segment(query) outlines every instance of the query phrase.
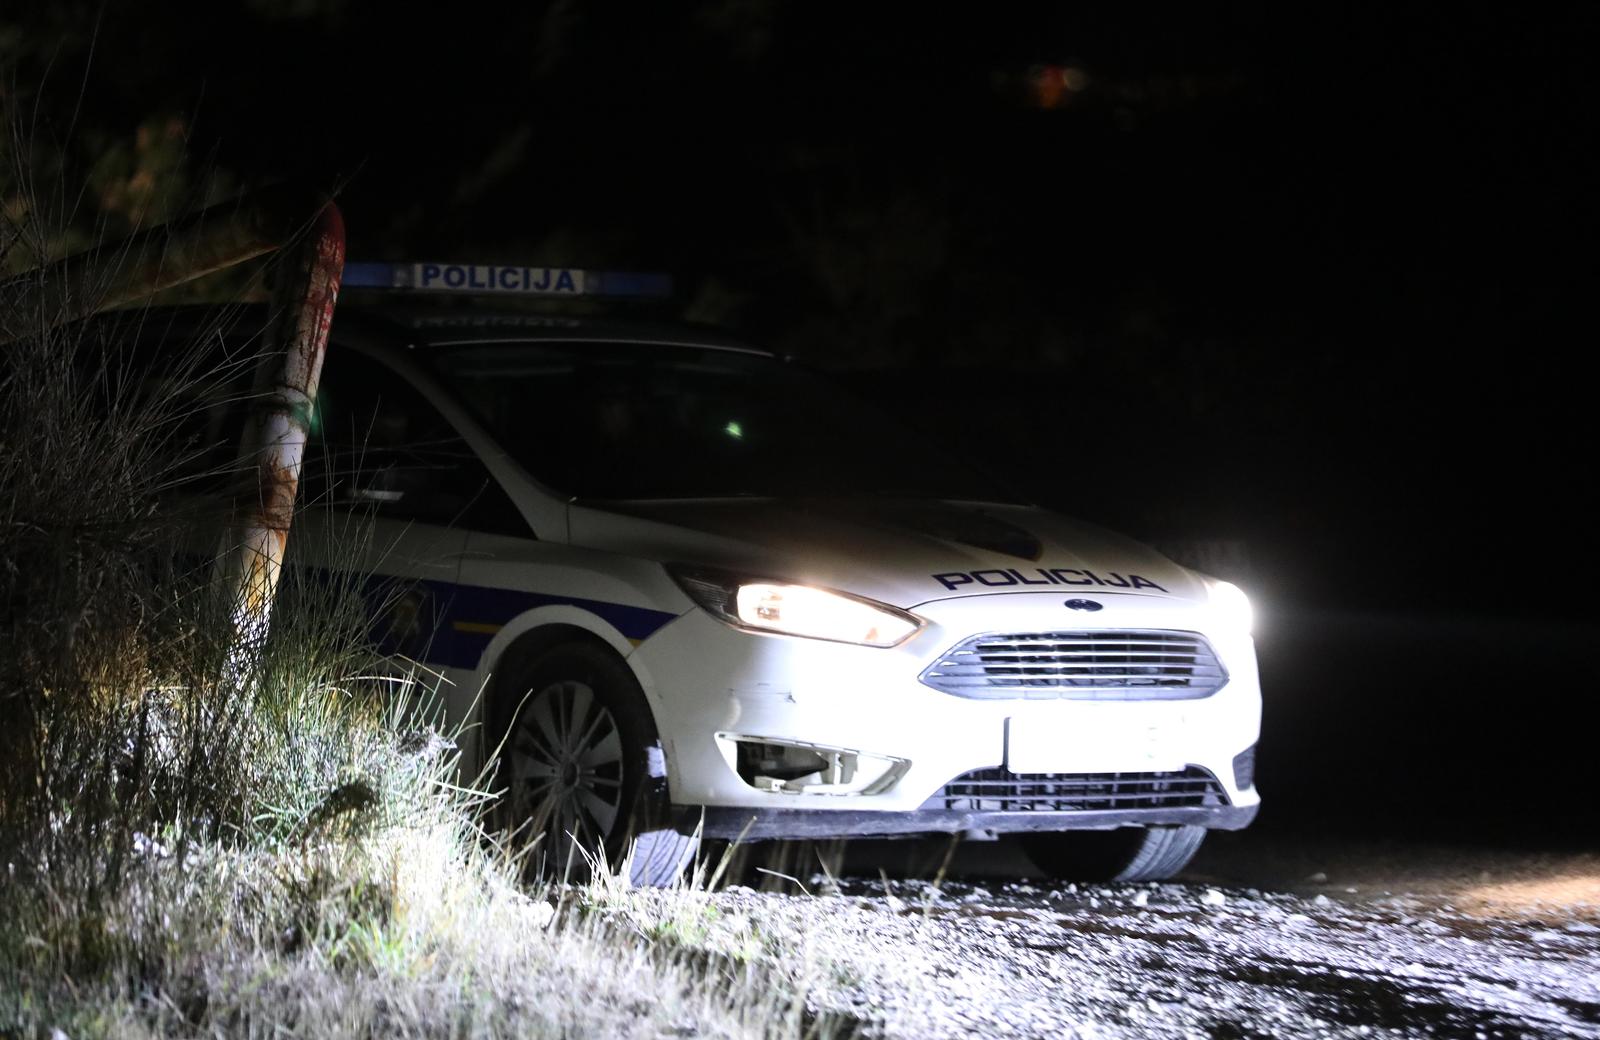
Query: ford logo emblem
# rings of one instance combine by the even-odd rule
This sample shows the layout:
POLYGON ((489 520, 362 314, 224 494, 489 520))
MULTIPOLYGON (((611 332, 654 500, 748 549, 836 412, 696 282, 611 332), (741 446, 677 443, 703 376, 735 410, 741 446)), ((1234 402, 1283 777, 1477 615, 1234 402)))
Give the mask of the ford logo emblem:
POLYGON ((1096 601, 1084 599, 1070 599, 1065 602, 1065 606, 1070 609, 1075 610, 1093 612, 1099 611, 1103 609, 1103 605, 1096 601))

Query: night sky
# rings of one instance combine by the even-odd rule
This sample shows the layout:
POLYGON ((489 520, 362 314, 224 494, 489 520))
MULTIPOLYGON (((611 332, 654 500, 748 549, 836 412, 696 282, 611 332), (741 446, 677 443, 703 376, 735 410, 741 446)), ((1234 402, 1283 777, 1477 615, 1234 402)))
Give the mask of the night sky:
MULTIPOLYGON (((1236 576, 1260 601, 1268 721, 1262 783, 1326 808, 1381 789, 1447 799, 1458 821, 1526 822, 1526 809, 1487 773, 1531 767, 1570 787, 1590 742, 1559 721, 1593 693, 1581 661, 1595 645, 1589 401, 1594 233, 1594 15, 1576 8, 1528 14, 1488 5, 1267 15, 1116 5, 993 5, 943 13, 926 5, 564 3, 481 9, 263 1, 234 5, 73 4, 0 15, 8 89, 38 102, 40 138, 64 143, 69 166, 101 171, 108 151, 137 166, 139 127, 180 127, 170 196, 211 182, 213 195, 294 176, 339 186, 354 259, 502 260, 671 271, 682 290, 669 312, 730 327, 828 368, 1050 506, 1174 547, 1220 540, 1244 545, 1236 576), (1336 790, 1308 778, 1325 767, 1351 779, 1336 790)), ((1555 794, 1551 818, 1566 819, 1578 795, 1555 794)))

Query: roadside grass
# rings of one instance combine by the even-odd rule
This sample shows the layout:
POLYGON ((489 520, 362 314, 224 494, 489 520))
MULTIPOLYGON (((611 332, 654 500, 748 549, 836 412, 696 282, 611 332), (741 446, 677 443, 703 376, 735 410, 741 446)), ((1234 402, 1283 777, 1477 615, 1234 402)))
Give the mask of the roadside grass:
POLYGON ((64 905, 41 908, 6 954, 6 1026, 20 1035, 176 1036, 201 1035, 409 1036, 667 1036, 768 1037, 843 1034, 847 1024, 814 1021, 788 977, 747 958, 698 955, 704 936, 683 943, 674 933, 704 905, 687 893, 656 893, 663 904, 652 917, 625 920, 590 910, 603 898, 594 886, 527 892, 516 883, 516 863, 485 845, 448 798, 435 798, 405 820, 370 830, 360 839, 328 833, 249 848, 206 846, 180 864, 169 849, 145 845, 113 915, 90 923, 110 940, 96 965, 62 963, 57 930, 80 931, 85 924, 64 905))
MULTIPOLYGON (((0 514, 0 1037, 379 1036, 641 1036, 786 1037, 847 1035, 856 1023, 806 1012, 810 957, 803 942, 763 935, 753 922, 713 907, 704 870, 677 890, 639 894, 605 871, 583 886, 526 888, 522 855, 481 826, 489 795, 458 779, 457 733, 441 732, 428 677, 375 653, 364 641, 367 610, 354 581, 318 581, 289 570, 267 638, 244 648, 234 639, 230 608, 195 557, 196 530, 222 532, 221 517, 178 505, 196 451, 182 404, 230 386, 238 356, 218 368, 202 342, 142 369, 84 326, 60 326, 0 302, 0 514)), ((37 207, 22 207, 21 225, 0 228, 7 249, 47 242, 37 207)))

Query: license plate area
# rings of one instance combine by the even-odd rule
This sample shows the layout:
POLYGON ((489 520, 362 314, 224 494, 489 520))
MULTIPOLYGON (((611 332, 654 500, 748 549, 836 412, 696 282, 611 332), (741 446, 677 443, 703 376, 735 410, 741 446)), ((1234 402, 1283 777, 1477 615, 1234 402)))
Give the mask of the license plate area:
POLYGON ((1180 744, 1185 727, 1182 713, 1142 710, 1159 706, 1124 704, 1091 706, 1121 710, 1019 713, 1006 720, 1006 767, 1014 773, 1076 773, 1181 771, 1188 764, 1180 744))

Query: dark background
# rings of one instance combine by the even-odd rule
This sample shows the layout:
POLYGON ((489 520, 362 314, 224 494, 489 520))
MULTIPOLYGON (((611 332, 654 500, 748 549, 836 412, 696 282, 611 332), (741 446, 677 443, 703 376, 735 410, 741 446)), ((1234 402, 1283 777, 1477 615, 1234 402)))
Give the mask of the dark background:
POLYGON ((1246 587, 1257 603, 1267 716, 1260 773, 1263 830, 1328 827, 1553 844, 1592 844, 1596 634, 1589 512, 1594 193, 1594 16, 1578 8, 1527 14, 1485 5, 1273 15, 1234 10, 1018 3, 946 14, 925 5, 556 3, 416 10, 325 0, 237 4, 63 3, 0 15, 6 97, 35 168, 89 186, 63 247, 290 176, 339 184, 353 258, 523 262, 672 272, 681 291, 660 313, 727 326, 827 367, 1052 507, 1131 532, 1246 587))

